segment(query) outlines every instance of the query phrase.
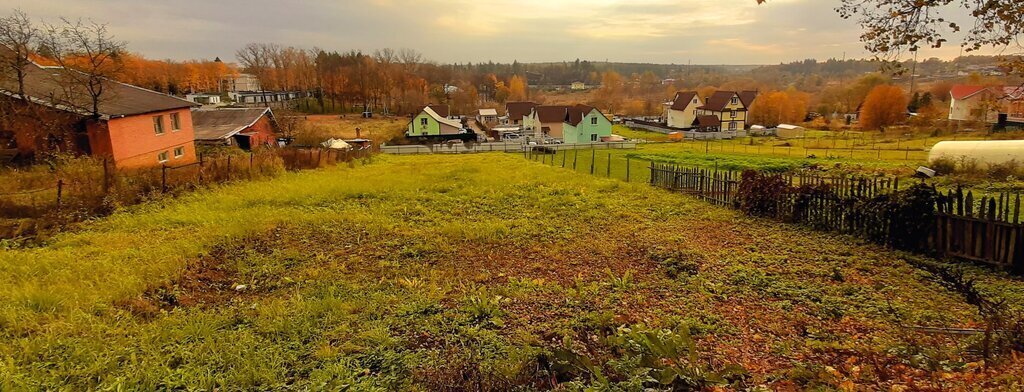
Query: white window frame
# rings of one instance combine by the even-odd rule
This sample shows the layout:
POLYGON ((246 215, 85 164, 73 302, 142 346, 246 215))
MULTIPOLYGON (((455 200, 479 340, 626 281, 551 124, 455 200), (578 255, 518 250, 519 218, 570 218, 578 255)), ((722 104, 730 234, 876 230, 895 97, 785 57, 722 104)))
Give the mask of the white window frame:
POLYGON ((159 153, 158 154, 157 158, 159 163, 165 163, 169 161, 169 152, 167 151, 163 151, 159 153))
POLYGON ((731 100, 731 104, 738 104, 738 97, 732 97, 731 100))
POLYGON ((737 118, 737 111, 735 110, 731 110, 730 113, 730 117, 733 118, 737 118))
POLYGON ((734 131, 738 129, 738 122, 735 121, 731 121, 729 125, 729 129, 730 131, 734 131))
POLYGON ((153 128, 156 135, 161 135, 165 134, 165 131, 163 121, 163 115, 153 116, 153 128))
POLYGON ((428 126, 429 122, 427 118, 421 118, 420 124, 422 128, 426 128, 428 126))
POLYGON ((597 142, 598 140, 598 135, 596 134, 591 134, 591 142, 597 142))
POLYGON ((594 125, 598 125, 598 118, 595 116, 591 118, 591 124, 594 125))
POLYGON ((185 156, 185 149, 182 145, 178 147, 174 148, 173 152, 174 159, 179 159, 185 156), (180 155, 179 153, 180 150, 180 155))
POLYGON ((171 131, 173 132, 180 131, 181 129, 180 113, 172 113, 169 115, 170 121, 171 131))

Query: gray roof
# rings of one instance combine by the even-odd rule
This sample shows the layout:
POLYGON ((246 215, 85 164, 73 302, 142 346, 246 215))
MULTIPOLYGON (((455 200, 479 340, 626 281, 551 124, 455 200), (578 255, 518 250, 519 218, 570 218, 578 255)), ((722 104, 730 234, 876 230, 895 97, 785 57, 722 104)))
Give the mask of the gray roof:
MULTIPOLYGON (((73 75, 82 75, 78 72, 59 67, 45 67, 34 64, 26 66, 25 92, 29 100, 39 104, 82 115, 92 115, 92 102, 90 96, 83 91, 68 92, 76 83, 71 82, 73 75)), ((104 83, 104 91, 98 106, 100 115, 108 119, 198 106, 192 102, 165 94, 107 79, 104 83)), ((13 78, 0 78, 0 93, 10 96, 16 96, 18 89, 17 80, 13 78)), ((10 55, 9 49, 3 46, 0 55, 10 55)))
POLYGON ((192 112, 193 126, 196 140, 211 141, 223 140, 233 136, 253 125, 264 115, 273 115, 269 108, 248 108, 236 109, 197 110, 192 112))

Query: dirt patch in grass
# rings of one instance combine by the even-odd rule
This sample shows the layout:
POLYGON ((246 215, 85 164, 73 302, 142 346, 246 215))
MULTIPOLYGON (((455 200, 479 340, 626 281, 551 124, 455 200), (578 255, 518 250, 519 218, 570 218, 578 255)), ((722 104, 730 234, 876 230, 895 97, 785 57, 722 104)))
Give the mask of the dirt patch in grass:
POLYGON ((226 303, 235 299, 255 296, 261 293, 246 285, 238 282, 242 280, 238 265, 234 260, 253 254, 270 254, 276 247, 274 238, 280 238, 282 228, 274 228, 268 235, 254 236, 214 247, 208 254, 189 263, 178 278, 150 288, 139 296, 118 301, 114 305, 128 310, 135 315, 144 319, 151 319, 165 311, 169 312, 179 308, 202 307, 210 307, 226 303))

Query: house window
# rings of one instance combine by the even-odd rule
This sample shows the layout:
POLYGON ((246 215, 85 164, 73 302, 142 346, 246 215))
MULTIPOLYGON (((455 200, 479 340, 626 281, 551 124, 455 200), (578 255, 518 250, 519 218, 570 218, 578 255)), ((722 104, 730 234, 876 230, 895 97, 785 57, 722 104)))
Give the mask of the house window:
POLYGON ((421 127, 427 127, 428 123, 428 119, 426 118, 421 118, 420 121, 421 127))
POLYGON ((155 116, 154 115, 153 120, 154 131, 156 135, 160 135, 164 134, 164 128, 162 120, 162 116, 155 116))
POLYGON ((423 136, 428 136, 428 132, 426 131, 424 131, 420 134, 423 136))
POLYGON ((730 130, 733 131, 737 130, 738 124, 737 122, 733 121, 734 122, 730 122, 729 127, 730 130))
POLYGON ((730 113, 731 118, 736 118, 737 116, 737 112, 736 110, 732 110, 730 113))
POLYGON ((734 105, 738 103, 738 99, 737 97, 733 97, 731 100, 731 104, 735 104, 734 105))
POLYGON ((597 142, 598 140, 598 135, 596 134, 591 134, 591 142, 597 142))
POLYGON ((696 104, 698 103, 698 99, 696 98, 694 98, 692 103, 696 104))
POLYGON ((174 149, 174 158, 177 159, 181 158, 185 155, 185 151, 184 147, 179 146, 174 149))
POLYGON ((180 118, 180 114, 178 113, 171 113, 170 116, 171 129, 172 131, 176 131, 181 129, 180 118))
POLYGON ((168 161, 169 159, 169 155, 167 151, 163 151, 158 154, 158 162, 160 163, 164 163, 168 161))
POLYGON ((591 118, 591 124, 593 125, 597 125, 598 123, 598 119, 596 116, 591 118))

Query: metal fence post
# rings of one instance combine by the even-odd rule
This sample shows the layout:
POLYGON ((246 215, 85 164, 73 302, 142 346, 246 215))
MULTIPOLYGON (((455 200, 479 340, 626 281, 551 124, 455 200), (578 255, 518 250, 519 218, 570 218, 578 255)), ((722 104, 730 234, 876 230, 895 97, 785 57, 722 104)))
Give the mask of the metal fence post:
POLYGON ((590 168, 590 174, 593 175, 595 174, 596 153, 596 150, 593 149, 593 144, 592 146, 592 158, 590 168))
POLYGON ((626 161, 626 182, 628 183, 630 182, 630 178, 631 166, 630 157, 627 156, 626 161))
POLYGON ((607 168, 606 177, 610 179, 612 161, 611 154, 610 152, 608 155, 607 168))
POLYGON ((226 164, 227 166, 227 180, 230 181, 232 173, 231 172, 231 155, 228 155, 226 164))
POLYGON ((567 155, 567 150, 562 150, 563 159, 562 160, 561 167, 564 168, 565 168, 566 161, 567 155))
POLYGON ((161 165, 162 188, 161 186, 162 193, 166 193, 167 191, 167 166, 165 165, 161 165))
POLYGON ((572 167, 575 172, 577 168, 578 154, 578 149, 574 149, 574 156, 573 165, 572 167))

